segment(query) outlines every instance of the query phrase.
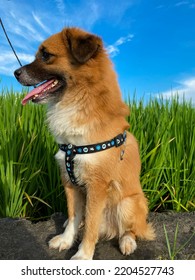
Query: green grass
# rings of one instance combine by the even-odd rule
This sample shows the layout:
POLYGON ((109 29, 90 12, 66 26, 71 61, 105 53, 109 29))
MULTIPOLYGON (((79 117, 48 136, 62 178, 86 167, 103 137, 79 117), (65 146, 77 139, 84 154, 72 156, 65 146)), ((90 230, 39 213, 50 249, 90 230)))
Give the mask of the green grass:
POLYGON ((142 161, 142 169, 141 180, 143 188, 149 198, 150 204, 150 208, 153 210, 172 209, 176 211, 186 210, 187 211, 195 209, 195 109, 192 104, 185 101, 179 102, 178 97, 173 97, 169 100, 165 100, 161 97, 160 99, 151 99, 145 107, 143 99, 138 105, 135 100, 130 101, 132 114, 130 118, 131 128, 132 131, 139 141, 142 161))
MULTIPOLYGON (((0 96, 0 217, 27 217, 33 219, 38 219, 50 216, 53 212, 66 211, 63 189, 60 179, 58 166, 55 161, 54 156, 57 150, 57 145, 48 130, 45 120, 46 107, 34 105, 30 103, 26 106, 21 106, 22 95, 11 90, 8 92, 3 92, 0 96)), ((152 211, 168 209, 179 211, 190 211, 195 209, 195 108, 184 100, 180 104, 177 98, 173 98, 169 101, 161 99, 152 99, 144 106, 144 100, 137 102, 134 97, 130 102, 131 112, 130 122, 132 131, 139 140, 142 163, 142 167, 141 180, 143 188, 149 200, 149 206, 152 211)))
POLYGON ((59 171, 57 167, 54 155, 57 150, 57 146, 47 128, 45 124, 45 108, 42 106, 35 106, 32 104, 25 107, 21 105, 21 95, 11 92, 0 95, 0 217, 8 216, 15 217, 29 217, 38 218, 47 216, 56 211, 63 211, 65 207, 64 196, 59 176, 59 171))
POLYGON ((188 246, 191 239, 192 239, 195 234, 195 232, 192 233, 192 234, 186 242, 181 245, 180 246, 180 247, 177 246, 178 232, 179 228, 178 223, 177 223, 174 234, 174 238, 173 239, 172 244, 171 244, 166 228, 165 224, 163 224, 163 225, 165 236, 167 247, 169 258, 171 260, 175 260, 177 256, 183 249, 188 246))

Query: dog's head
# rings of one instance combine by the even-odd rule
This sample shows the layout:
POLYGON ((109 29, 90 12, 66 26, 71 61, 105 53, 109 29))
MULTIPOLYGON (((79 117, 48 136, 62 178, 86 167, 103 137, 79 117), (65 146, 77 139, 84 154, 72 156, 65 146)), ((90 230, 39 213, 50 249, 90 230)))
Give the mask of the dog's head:
POLYGON ((23 100, 21 104, 25 105, 30 100, 36 103, 58 102, 66 92, 66 90, 76 83, 75 76, 79 76, 82 80, 82 71, 86 77, 86 72, 91 72, 86 70, 83 68, 90 64, 92 60, 97 60, 103 51, 103 44, 100 38, 76 28, 65 28, 59 33, 53 35, 43 42, 39 48, 34 61, 33 62, 18 69, 14 73, 15 76, 22 85, 29 86, 36 86, 23 100))

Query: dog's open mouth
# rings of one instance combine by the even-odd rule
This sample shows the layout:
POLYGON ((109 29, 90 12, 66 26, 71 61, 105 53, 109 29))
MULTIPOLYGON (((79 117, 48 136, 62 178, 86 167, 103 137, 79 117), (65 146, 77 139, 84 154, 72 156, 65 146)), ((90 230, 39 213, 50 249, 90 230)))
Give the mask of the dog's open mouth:
POLYGON ((37 86, 25 96, 25 97, 22 101, 22 105, 26 105, 27 102, 31 100, 36 103, 37 103, 45 99, 50 95, 48 94, 54 94, 62 85, 61 81, 57 79, 51 79, 43 82, 37 86))

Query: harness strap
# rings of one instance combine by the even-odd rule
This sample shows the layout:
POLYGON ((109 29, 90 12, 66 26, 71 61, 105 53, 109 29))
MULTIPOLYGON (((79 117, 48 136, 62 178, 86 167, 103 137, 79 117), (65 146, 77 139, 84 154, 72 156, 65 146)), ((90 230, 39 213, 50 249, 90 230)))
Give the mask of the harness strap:
MULTIPOLYGON (((86 154, 100 152, 113 147, 118 147, 125 143, 126 139, 126 131, 122 134, 120 134, 108 141, 90 145, 82 146, 78 146, 71 144, 59 144, 59 149, 65 152, 65 164, 69 177, 71 181, 74 185, 78 185, 74 172, 74 157, 78 154, 86 154)), ((121 153, 121 160, 123 159, 124 151, 124 149, 121 153)))

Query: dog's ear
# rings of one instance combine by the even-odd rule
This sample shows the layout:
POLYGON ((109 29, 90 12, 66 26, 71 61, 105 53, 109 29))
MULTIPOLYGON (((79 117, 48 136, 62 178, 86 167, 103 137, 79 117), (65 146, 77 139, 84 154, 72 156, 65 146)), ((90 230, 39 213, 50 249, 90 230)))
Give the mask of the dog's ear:
POLYGON ((82 64, 86 63, 90 58, 94 58, 98 53, 102 47, 102 41, 99 37, 85 32, 75 28, 68 28, 63 31, 65 36, 66 42, 68 43, 68 47, 70 51, 72 56, 76 59, 76 61, 82 64))

